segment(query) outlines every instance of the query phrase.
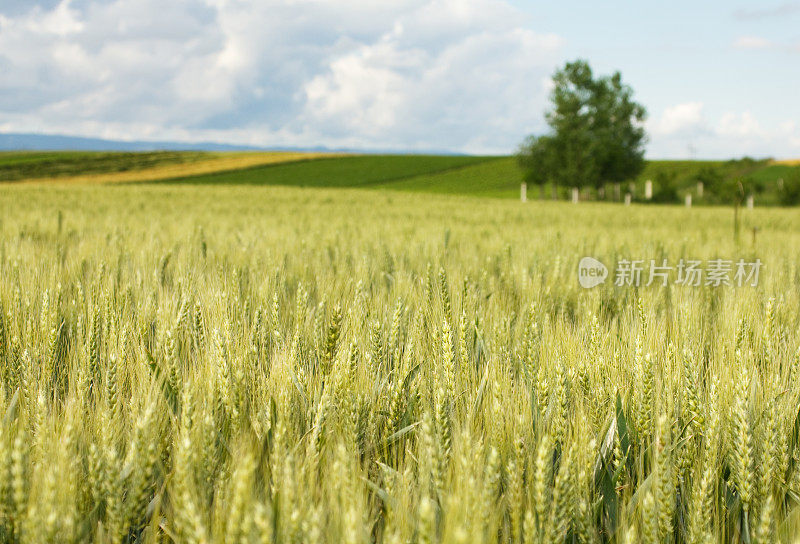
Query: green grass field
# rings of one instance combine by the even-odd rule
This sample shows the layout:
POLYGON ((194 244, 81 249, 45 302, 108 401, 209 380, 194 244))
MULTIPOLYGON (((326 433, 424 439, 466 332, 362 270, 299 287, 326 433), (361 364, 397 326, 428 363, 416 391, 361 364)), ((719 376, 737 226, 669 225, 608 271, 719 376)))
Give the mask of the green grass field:
POLYGON ((642 180, 655 178, 661 172, 674 175, 680 180, 688 181, 699 173, 703 168, 718 168, 728 176, 743 176, 765 170, 769 164, 763 161, 756 161, 752 163, 739 163, 739 161, 685 160, 654 160, 647 162, 644 170, 637 179, 642 180))
POLYGON ((523 178, 522 173, 517 165, 516 159, 512 157, 495 158, 448 171, 429 173, 377 184, 373 188, 405 191, 424 192, 443 194, 455 194, 504 198, 519 198, 519 188, 523 178))
POLYGON ((485 162, 490 159, 486 157, 460 156, 388 155, 362 155, 308 160, 292 163, 271 165, 234 171, 166 180, 161 183, 174 184, 215 185, 277 185, 326 188, 363 188, 376 186, 421 175, 463 169, 469 166, 485 162))
MULTIPOLYGON (((278 185, 323 188, 362 188, 503 198, 518 198, 520 184, 525 177, 513 157, 394 155, 327 156, 294 154, 246 154, 157 152, 153 153, 0 153, 0 180, 12 181, 44 179, 83 182, 117 182, 138 183, 143 181, 170 184, 223 185, 278 185)), ((656 200, 659 200, 662 179, 667 178, 676 189, 668 199, 674 203, 681 202, 685 193, 693 193, 695 205, 718 204, 726 201, 713 193, 714 186, 706 187, 706 194, 702 199, 697 193, 697 181, 712 172, 725 182, 748 179, 760 187, 757 199, 758 205, 773 205, 786 202, 781 196, 780 179, 800 179, 800 167, 761 161, 739 160, 735 161, 648 161, 642 174, 634 181, 634 199, 643 200, 645 179, 654 180, 656 200)), ((528 198, 550 198, 551 188, 547 185, 542 190, 531 185, 528 198)), ((570 187, 561 187, 560 198, 569 198, 570 187)), ((609 186, 606 191, 607 199, 614 194, 609 186)), ((625 183, 624 192, 631 190, 625 183)))
POLYGON ((318 188, 311 174, 295 187, 241 183, 103 185, 0 184, 0 542, 436 544, 797 542, 800 520, 800 264, 800 215, 784 208, 742 210, 743 233, 759 226, 758 236, 733 237, 731 209, 530 201, 418 192, 419 184, 459 184, 454 173, 477 169, 473 195, 481 190, 484 176, 506 183, 494 160, 467 165, 456 158, 436 163, 437 175, 404 165, 405 181, 369 174, 400 191, 318 188), (619 259, 700 260, 704 269, 716 258, 764 263, 756 286, 679 286, 673 269, 667 286, 614 286, 615 264, 619 259), (590 290, 579 287, 577 264, 583 256, 594 256, 611 267, 608 281, 590 290))
MULTIPOLYGON (((330 158, 262 166, 240 170, 162 180, 166 184, 280 185, 309 187, 382 189, 443 194, 456 194, 500 198, 519 198, 519 187, 524 177, 514 157, 419 156, 411 155, 367 155, 330 158)), ((725 179, 734 180, 750 176, 764 187, 764 192, 758 196, 759 204, 778 204, 778 179, 800 173, 800 167, 766 163, 762 161, 649 161, 643 173, 634 181, 636 198, 643 200, 645 179, 653 179, 658 192, 659 175, 667 175, 679 187, 680 199, 683 193, 695 191, 698 177, 711 168, 725 179)), ((548 185, 541 191, 533 186, 529 188, 529 198, 550 197, 551 189, 548 185)), ((708 187, 705 199, 695 195, 696 204, 718 203, 711 195, 712 187, 708 187)), ((567 198, 570 188, 564 186, 559 190, 561 198, 567 198)), ((610 186, 607 195, 612 195, 610 186)))

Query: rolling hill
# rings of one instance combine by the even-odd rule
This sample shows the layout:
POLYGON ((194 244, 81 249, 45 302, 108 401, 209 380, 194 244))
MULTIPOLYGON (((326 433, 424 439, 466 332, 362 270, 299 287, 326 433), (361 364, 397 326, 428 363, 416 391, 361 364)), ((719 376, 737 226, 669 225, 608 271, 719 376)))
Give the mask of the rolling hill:
MULTIPOLYGON (((499 198, 518 198, 520 183, 525 179, 514 157, 446 155, 406 155, 276 152, 203 152, 199 151, 115 152, 85 152, 0 152, 0 181, 50 183, 155 183, 179 185, 278 185, 314 188, 347 188, 464 195, 499 198)), ((643 200, 645 180, 653 180, 655 202, 682 202, 684 194, 693 193, 697 204, 724 203, 731 186, 741 181, 748 187, 756 187, 758 204, 787 204, 786 191, 798 183, 800 166, 789 163, 741 159, 728 161, 648 161, 642 174, 622 190, 632 192, 635 199, 643 200), (705 196, 697 195, 697 181, 707 179, 705 196)), ((528 196, 532 199, 551 194, 550 187, 529 187, 528 196)), ((560 187, 561 197, 566 198, 570 188, 560 187)))

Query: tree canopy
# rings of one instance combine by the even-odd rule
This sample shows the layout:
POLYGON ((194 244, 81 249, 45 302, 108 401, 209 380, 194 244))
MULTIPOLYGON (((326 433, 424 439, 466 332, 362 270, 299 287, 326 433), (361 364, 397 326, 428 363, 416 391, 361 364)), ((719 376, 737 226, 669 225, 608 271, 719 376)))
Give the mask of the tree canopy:
POLYGON ((632 89, 624 83, 619 72, 607 77, 595 77, 587 61, 579 60, 568 63, 553 75, 554 86, 550 96, 551 106, 545 116, 550 129, 548 134, 529 137, 520 147, 518 158, 529 182, 542 185, 549 182, 555 185, 582 187, 602 187, 605 183, 618 182, 633 178, 641 172, 644 166, 644 145, 647 137, 643 125, 646 114, 645 108, 634 101, 632 89))

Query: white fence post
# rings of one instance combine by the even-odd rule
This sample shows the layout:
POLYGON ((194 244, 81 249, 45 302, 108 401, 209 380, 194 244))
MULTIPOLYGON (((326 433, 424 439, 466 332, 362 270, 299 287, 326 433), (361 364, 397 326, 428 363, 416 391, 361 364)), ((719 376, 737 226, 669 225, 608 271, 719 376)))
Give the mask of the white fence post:
POLYGON ((685 206, 690 208, 692 205, 692 196, 691 194, 687 194, 685 197, 685 206))
POLYGON ((748 195, 746 203, 747 209, 753 209, 754 205, 754 197, 751 193, 750 195, 748 195))
POLYGON ((631 202, 631 193, 627 193, 625 194, 625 198, 624 200, 625 206, 630 206, 631 202))
POLYGON ((574 187, 572 189, 572 203, 577 204, 579 201, 579 189, 574 187))
POLYGON ((527 202, 527 183, 523 182, 521 183, 520 196, 521 202, 523 203, 527 202))
POLYGON ((653 192, 652 187, 652 181, 650 180, 646 180, 645 183, 645 199, 650 200, 652 199, 653 192))

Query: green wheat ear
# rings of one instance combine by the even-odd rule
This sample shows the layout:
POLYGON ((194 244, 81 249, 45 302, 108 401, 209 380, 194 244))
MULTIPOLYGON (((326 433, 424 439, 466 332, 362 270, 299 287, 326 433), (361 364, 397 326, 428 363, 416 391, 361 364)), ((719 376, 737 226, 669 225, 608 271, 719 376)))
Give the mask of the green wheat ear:
MULTIPOLYGON (((755 210, 743 220, 765 225, 757 244, 728 243, 724 209, 623 208, 601 203, 563 210, 559 204, 528 203, 524 210, 512 201, 393 193, 337 191, 319 188, 147 185, 104 187, 0 185, 0 542, 192 543, 517 544, 648 542, 678 544, 789 542, 794 535, 800 493, 798 280, 796 259, 786 251, 800 234, 800 223, 792 210, 755 210), (652 249, 670 261, 754 255, 767 263, 768 274, 757 288, 599 286, 585 291, 575 279, 572 267, 586 254, 646 258, 652 249), (53 217, 70 204, 68 227, 57 233, 53 217), (443 249, 441 232, 453 232, 443 249)), ((487 177, 504 159, 480 159, 487 177)), ((462 175, 459 168, 436 175, 462 175)))

